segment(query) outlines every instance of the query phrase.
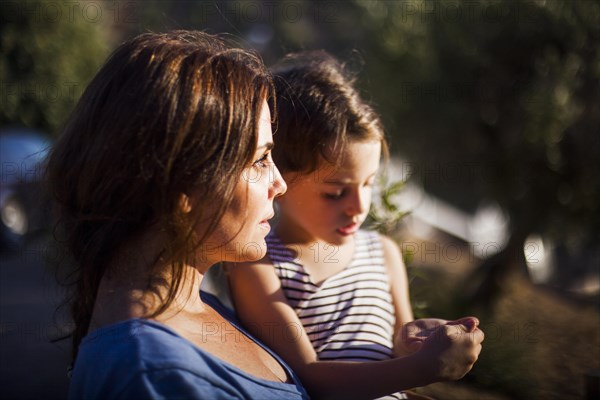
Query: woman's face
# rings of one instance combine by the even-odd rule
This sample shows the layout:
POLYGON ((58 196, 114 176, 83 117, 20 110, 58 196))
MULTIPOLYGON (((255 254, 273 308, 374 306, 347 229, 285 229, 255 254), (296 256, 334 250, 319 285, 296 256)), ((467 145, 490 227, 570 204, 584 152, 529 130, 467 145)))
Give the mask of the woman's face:
POLYGON ((286 192, 287 186, 272 160, 271 151, 273 144, 271 125, 271 117, 268 105, 265 101, 260 115, 257 145, 252 164, 247 166, 240 177, 234 193, 234 198, 221 220, 217 228, 200 248, 198 256, 212 264, 222 261, 235 262, 260 260, 266 253, 266 245, 264 239, 270 229, 268 221, 274 216, 273 204, 274 198, 286 192))

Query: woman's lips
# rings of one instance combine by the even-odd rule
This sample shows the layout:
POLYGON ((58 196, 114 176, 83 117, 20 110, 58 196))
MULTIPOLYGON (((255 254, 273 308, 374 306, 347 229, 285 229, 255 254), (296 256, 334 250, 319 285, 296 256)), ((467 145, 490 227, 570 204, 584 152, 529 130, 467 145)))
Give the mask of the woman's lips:
POLYGON ((269 223, 268 221, 273 218, 274 214, 272 214, 265 219, 260 222, 259 225, 260 226, 263 228, 268 230, 269 232, 271 228, 269 223))
POLYGON ((259 224, 260 227, 267 230, 268 231, 270 231, 271 228, 269 222, 267 221, 261 221, 259 224))
POLYGON ((354 234, 358 229, 360 225, 357 223, 352 223, 344 227, 340 228, 337 229, 337 232, 344 236, 348 236, 354 234))

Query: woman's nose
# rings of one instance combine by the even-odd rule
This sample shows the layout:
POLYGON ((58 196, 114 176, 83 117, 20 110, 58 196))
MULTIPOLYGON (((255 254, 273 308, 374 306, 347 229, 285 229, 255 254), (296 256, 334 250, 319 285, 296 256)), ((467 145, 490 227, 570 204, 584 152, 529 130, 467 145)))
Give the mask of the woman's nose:
POLYGON ((276 165, 274 163, 272 164, 273 170, 273 178, 271 186, 271 192, 272 192, 270 197, 274 198, 283 195, 287 190, 287 185, 276 165))

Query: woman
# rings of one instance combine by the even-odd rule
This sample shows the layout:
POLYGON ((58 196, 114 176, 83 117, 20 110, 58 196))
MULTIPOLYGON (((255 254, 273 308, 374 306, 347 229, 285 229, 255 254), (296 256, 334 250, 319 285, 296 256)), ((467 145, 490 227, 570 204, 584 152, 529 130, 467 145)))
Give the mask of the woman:
POLYGON ((271 79, 258 58, 244 51, 228 49, 218 38, 198 32, 174 32, 165 34, 144 34, 119 47, 90 83, 49 160, 48 173, 52 191, 58 203, 77 270, 77 283, 73 301, 75 363, 70 390, 70 398, 150 398, 178 396, 188 398, 303 398, 307 395, 292 372, 273 354, 246 335, 210 296, 197 296, 203 275, 212 264, 225 260, 236 261, 262 258, 265 250, 264 237, 268 232, 274 198, 286 190, 285 184, 271 162, 271 118, 267 101, 272 99, 271 79))

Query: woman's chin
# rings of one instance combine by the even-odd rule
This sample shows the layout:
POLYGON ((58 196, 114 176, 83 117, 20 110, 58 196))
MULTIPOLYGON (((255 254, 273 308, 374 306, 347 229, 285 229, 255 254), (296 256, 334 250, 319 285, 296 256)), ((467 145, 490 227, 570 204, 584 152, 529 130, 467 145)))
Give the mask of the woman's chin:
POLYGON ((267 250, 267 246, 265 240, 261 236, 260 240, 250 241, 245 244, 241 247, 240 256, 240 262, 253 262, 258 261, 265 257, 267 250))

